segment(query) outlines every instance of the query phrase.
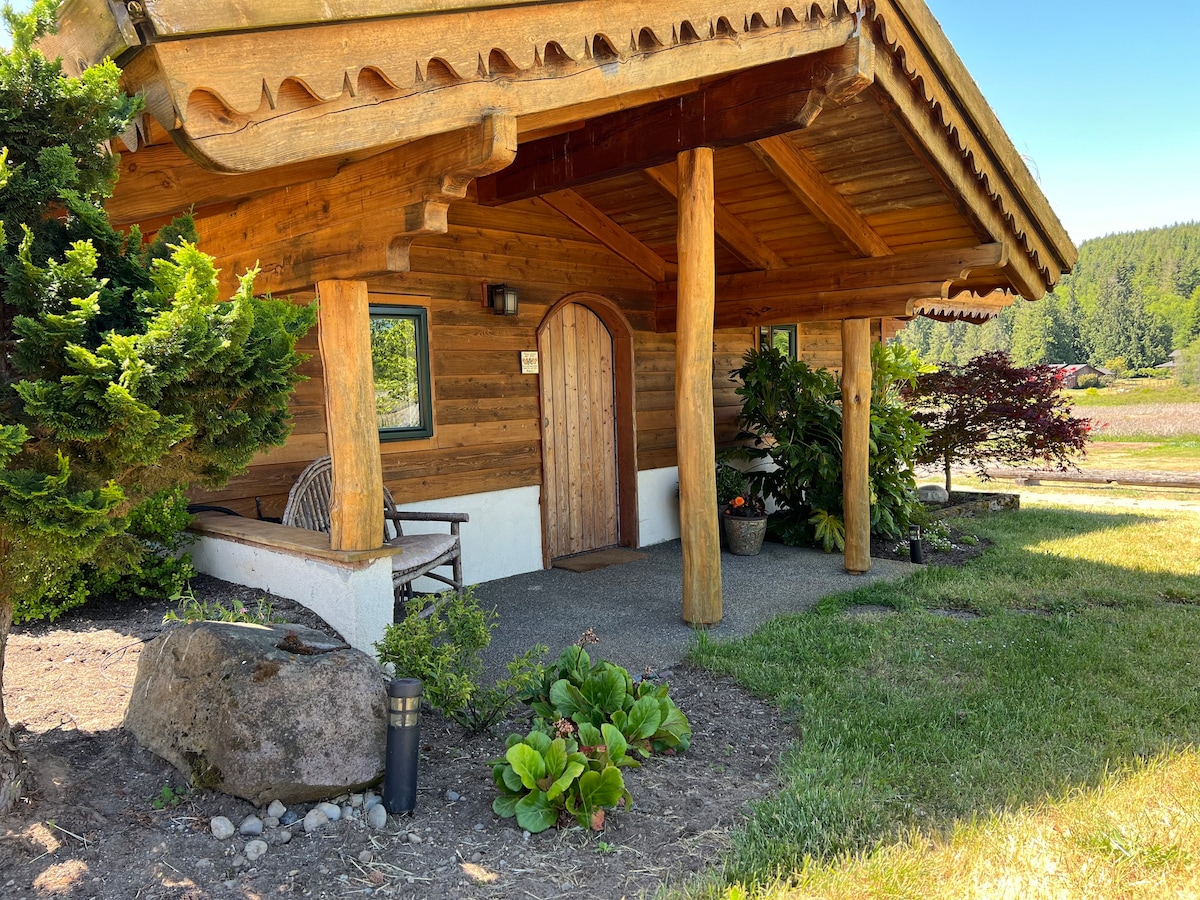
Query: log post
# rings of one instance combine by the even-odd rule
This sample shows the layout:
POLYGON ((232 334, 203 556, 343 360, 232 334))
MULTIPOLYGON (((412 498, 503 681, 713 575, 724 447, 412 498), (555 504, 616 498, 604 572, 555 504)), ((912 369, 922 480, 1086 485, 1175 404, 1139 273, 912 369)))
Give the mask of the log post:
POLYGON ((842 406, 843 502, 845 533, 844 567, 849 574, 863 574, 871 570, 869 454, 871 389, 872 385, 870 319, 844 319, 842 323, 842 406))
POLYGON ((718 521, 716 517, 715 448, 712 379, 712 348, 715 295, 714 152, 710 147, 681 152, 678 157, 678 313, 676 329, 676 389, 675 394, 683 571, 683 620, 692 625, 716 625, 723 616, 718 521))
POLYGON ((330 544, 332 550, 367 550, 381 547, 383 538, 382 471, 375 406, 370 335, 369 299, 365 281, 324 281, 317 284, 319 303, 319 347, 323 368, 328 447, 332 462, 332 484, 330 502, 330 544))

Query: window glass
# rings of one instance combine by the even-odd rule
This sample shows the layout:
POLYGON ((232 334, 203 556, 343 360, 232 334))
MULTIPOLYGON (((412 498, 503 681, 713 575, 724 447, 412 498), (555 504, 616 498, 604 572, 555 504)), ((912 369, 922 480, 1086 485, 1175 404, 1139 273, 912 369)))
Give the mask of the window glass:
POLYGON ((430 436, 433 432, 428 354, 427 313, 424 308, 410 307, 372 306, 370 310, 371 346, 377 420, 381 440, 390 440, 430 436))
POLYGON ((789 359, 797 359, 797 325, 775 325, 773 326, 759 326, 759 348, 773 347, 789 359))

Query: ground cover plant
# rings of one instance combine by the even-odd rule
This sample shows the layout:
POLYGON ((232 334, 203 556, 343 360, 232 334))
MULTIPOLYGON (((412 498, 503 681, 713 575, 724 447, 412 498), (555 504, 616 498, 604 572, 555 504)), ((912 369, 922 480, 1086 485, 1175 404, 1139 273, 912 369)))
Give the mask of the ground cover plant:
POLYGON ((1193 845, 1178 824, 1200 816, 1200 801, 1192 783, 1200 723, 1200 518, 1195 513, 1037 508, 998 515, 974 526, 994 546, 960 570, 931 566, 900 582, 870 586, 823 602, 815 612, 776 619, 748 639, 729 643, 701 640, 694 659, 771 699, 796 718, 805 738, 782 762, 783 791, 761 804, 736 841, 722 878, 691 890, 697 896, 947 896, 962 888, 954 874, 978 865, 983 877, 1003 878, 1006 863, 991 852, 1059 817, 1084 816, 1088 823, 1067 846, 1109 885, 1094 896, 1115 896, 1135 886, 1149 864, 1163 897, 1195 881, 1193 845), (1184 806, 1151 829, 1136 806, 1104 807, 1123 792, 1137 796, 1152 782, 1184 806), (1084 806, 1062 804, 1069 794, 1084 806))

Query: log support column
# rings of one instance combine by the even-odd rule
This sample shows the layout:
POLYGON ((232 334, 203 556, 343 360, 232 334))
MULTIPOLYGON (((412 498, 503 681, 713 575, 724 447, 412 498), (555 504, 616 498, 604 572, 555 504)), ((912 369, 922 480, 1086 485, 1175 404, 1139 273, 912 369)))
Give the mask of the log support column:
POLYGON ((370 337, 369 299, 365 281, 324 281, 317 284, 319 307, 319 347, 323 368, 328 447, 332 460, 332 485, 330 503, 330 542, 332 550, 369 550, 381 547, 383 537, 381 460, 375 406, 370 337))
POLYGON ((714 170, 712 148, 699 148, 678 154, 679 189, 678 194, 678 315, 676 329, 676 409, 682 555, 683 559, 683 620, 691 625, 717 625, 723 616, 718 523, 716 515, 714 414, 712 384, 712 350, 715 292, 714 170))
POLYGON ((842 321, 842 412, 843 500, 845 535, 844 567, 849 574, 863 574, 871 570, 869 453, 871 389, 872 384, 870 319, 847 319, 842 321))

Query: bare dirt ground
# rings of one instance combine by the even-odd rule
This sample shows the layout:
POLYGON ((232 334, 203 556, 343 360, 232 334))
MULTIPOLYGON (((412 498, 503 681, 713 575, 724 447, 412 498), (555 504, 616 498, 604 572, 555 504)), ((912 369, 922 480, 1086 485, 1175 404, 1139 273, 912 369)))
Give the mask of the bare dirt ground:
MULTIPOLYGON (((671 693, 691 721, 694 733, 690 753, 654 759, 626 776, 635 806, 609 815, 603 834, 573 829, 525 836, 512 820, 501 820, 490 810, 495 791, 488 761, 502 754, 504 737, 523 723, 507 723, 490 736, 474 738, 430 713, 423 716, 418 809, 412 818, 391 817, 383 831, 374 831, 360 820, 341 820, 311 834, 294 825, 293 839, 250 864, 243 853, 248 837, 217 841, 208 828, 212 816, 225 815, 236 825, 256 810, 248 803, 225 795, 189 790, 181 774, 134 742, 120 727, 143 646, 163 630, 168 603, 90 605, 51 623, 16 627, 8 647, 5 684, 9 718, 24 725, 19 741, 30 767, 26 799, 0 826, 0 898, 23 898, 262 898, 278 896, 467 898, 580 896, 610 898, 644 896, 718 863, 749 803, 774 790, 777 758, 799 734, 771 708, 726 680, 679 665, 670 675, 671 693)), ((206 578, 193 584, 198 598, 253 601, 263 595, 206 578)), ((276 612, 297 623, 329 629, 305 609, 272 597, 276 612)))

